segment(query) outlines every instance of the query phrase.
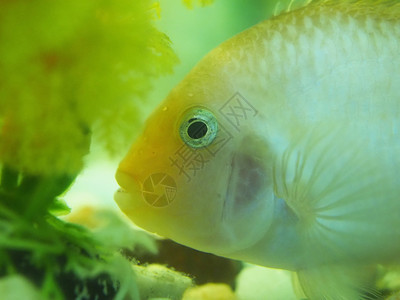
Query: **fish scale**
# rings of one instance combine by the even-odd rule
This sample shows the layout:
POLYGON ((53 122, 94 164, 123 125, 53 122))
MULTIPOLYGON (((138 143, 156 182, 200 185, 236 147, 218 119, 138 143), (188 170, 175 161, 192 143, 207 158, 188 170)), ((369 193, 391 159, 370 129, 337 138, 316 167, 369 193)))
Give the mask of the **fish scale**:
MULTIPOLYGON (((317 18, 318 22, 313 26, 311 17, 306 16, 306 25, 304 30, 294 21, 297 26, 293 26, 288 29, 283 26, 277 27, 267 21, 252 30, 265 32, 267 36, 272 34, 271 41, 263 41, 262 45, 253 46, 256 51, 261 48, 262 56, 270 59, 258 65, 256 61, 250 65, 263 66, 256 71, 261 81, 256 81, 257 89, 265 82, 279 82, 285 86, 286 100, 291 107, 305 112, 305 118, 309 120, 319 117, 326 118, 335 107, 327 109, 326 105, 330 105, 342 108, 349 107, 349 111, 343 111, 344 114, 351 113, 356 118, 362 116, 379 117, 379 113, 387 115, 391 113, 395 116, 399 114, 398 102, 391 96, 383 96, 385 91, 391 93, 398 92, 399 76, 392 78, 385 78, 386 74, 396 74, 395 70, 400 68, 399 59, 396 59, 396 53, 400 53, 399 39, 393 39, 394 35, 399 37, 399 21, 396 25, 383 21, 376 21, 367 16, 359 20, 355 20, 350 17, 345 21, 339 14, 337 23, 320 22, 322 17, 317 18), (371 91, 375 93, 363 96, 358 89, 363 88, 358 82, 354 85, 350 84, 342 86, 343 76, 347 76, 347 82, 356 77, 364 77, 360 82, 368 83, 368 78, 372 76, 379 76, 381 74, 382 90, 371 91), (339 68, 343 74, 337 75, 340 86, 336 87, 335 80, 331 80, 321 87, 321 81, 332 73, 332 69, 339 72, 339 68), (307 91, 317 93, 321 91, 328 92, 328 98, 333 99, 330 103, 326 100, 318 106, 318 94, 314 96, 307 95, 307 91), (349 103, 340 103, 341 98, 346 101, 348 94, 357 96, 360 100, 349 103), (393 102, 384 107, 382 101, 374 103, 383 98, 387 98, 393 102), (330 38, 328 42, 324 42, 324 31, 330 32, 330 38), (302 64, 296 60, 309 56, 310 60, 302 64), (352 71, 348 64, 360 64, 352 71), (340 99, 336 90, 341 90, 343 95, 340 99), (326 31, 327 24, 335 29, 326 31), (289 41, 289 47, 284 49, 281 45, 286 45, 289 41), (365 49, 362 53, 354 48, 365 49), (274 79, 268 78, 272 75, 278 77, 274 79), (359 29, 367 27, 367 32, 359 29), (331 41, 334 34, 336 42, 331 41), (377 53, 379 53, 379 61, 373 62, 378 58, 377 53), (270 32, 272 26, 274 33, 270 32), (293 49, 298 49, 297 54, 293 49), (366 70, 358 70, 362 67, 366 70), (302 97, 305 93, 308 97, 302 97), (341 44, 342 48, 337 49, 341 44)), ((243 73, 254 72, 254 68, 245 68, 251 64, 247 64, 239 70, 228 69, 226 73, 243 73)), ((257 56, 252 55, 252 60, 258 60, 257 56)), ((251 78, 250 84, 254 83, 255 79, 251 78)), ((367 124, 362 124, 364 129, 367 124)), ((279 18, 274 22, 280 22, 279 18)))

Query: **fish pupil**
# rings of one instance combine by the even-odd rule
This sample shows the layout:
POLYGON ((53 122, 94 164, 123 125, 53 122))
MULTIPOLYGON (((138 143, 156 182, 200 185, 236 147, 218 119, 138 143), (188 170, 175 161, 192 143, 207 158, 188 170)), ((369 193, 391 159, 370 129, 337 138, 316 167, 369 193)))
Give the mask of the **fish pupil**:
POLYGON ((197 121, 196 119, 192 119, 188 122, 192 121, 187 130, 188 136, 193 139, 199 139, 203 137, 207 134, 208 129, 206 124, 205 123, 201 121, 197 121))

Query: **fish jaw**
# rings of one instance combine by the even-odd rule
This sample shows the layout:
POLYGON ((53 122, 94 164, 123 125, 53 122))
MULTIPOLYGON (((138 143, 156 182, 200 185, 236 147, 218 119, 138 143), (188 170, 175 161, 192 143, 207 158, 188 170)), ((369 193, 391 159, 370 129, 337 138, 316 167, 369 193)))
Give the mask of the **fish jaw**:
POLYGON ((137 181, 129 174, 122 171, 118 170, 115 176, 117 182, 121 187, 114 193, 114 198, 116 202, 121 209, 121 210, 125 212, 127 208, 133 205, 137 202, 132 199, 132 195, 140 193, 140 187, 137 181))
POLYGON ((152 228, 151 224, 143 224, 142 218, 146 219, 145 215, 148 216, 148 211, 146 207, 146 203, 143 201, 141 193, 141 187, 139 182, 132 175, 120 170, 117 170, 115 177, 120 187, 114 194, 114 199, 117 204, 123 213, 137 225, 146 228, 150 225, 149 231, 154 232, 154 228, 152 228))

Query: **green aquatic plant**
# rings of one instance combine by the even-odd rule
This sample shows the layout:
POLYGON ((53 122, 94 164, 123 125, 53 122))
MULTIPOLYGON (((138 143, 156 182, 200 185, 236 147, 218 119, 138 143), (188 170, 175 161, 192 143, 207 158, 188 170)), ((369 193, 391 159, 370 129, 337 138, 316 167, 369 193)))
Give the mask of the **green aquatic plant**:
POLYGON ((137 113, 144 97, 149 90, 153 78, 170 71, 176 61, 168 37, 154 28, 153 19, 157 17, 157 7, 149 1, 110 0, 94 1, 69 1, 62 3, 48 0, 32 1, 20 0, 1 2, 0 17, 0 111, 2 119, 0 154, 1 160, 17 169, 36 174, 73 173, 81 169, 83 156, 88 150, 88 141, 92 132, 100 137, 100 141, 111 152, 118 148, 130 132, 127 128, 133 124, 131 120, 140 120, 137 113))
MULTIPOLYGON (((83 168, 84 158, 95 140, 112 155, 131 139, 132 127, 140 123, 139 111, 152 84, 152 80, 162 74, 170 72, 177 59, 171 48, 169 38, 155 27, 154 22, 158 15, 158 6, 151 1, 112 0, 86 1, 17 0, 0 2, 0 160, 1 164, 0 205, 0 280, 22 275, 36 286, 41 299, 89 298, 116 299, 137 299, 139 294, 131 264, 118 253, 117 248, 131 246, 127 244, 111 244, 80 226, 61 221, 55 215, 69 213, 69 208, 60 198, 83 168)), ((12 280, 13 284, 26 281, 12 280)), ((108 229, 117 231, 115 226, 108 229)))

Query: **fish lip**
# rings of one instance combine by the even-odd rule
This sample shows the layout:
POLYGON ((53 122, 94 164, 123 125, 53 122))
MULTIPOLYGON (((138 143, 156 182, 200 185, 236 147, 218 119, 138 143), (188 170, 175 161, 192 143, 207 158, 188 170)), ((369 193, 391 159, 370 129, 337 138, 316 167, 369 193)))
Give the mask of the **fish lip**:
POLYGON ((123 171, 125 170, 118 169, 115 176, 117 182, 120 187, 116 190, 113 197, 118 206, 121 210, 123 212, 128 215, 134 210, 140 209, 142 205, 142 201, 140 201, 142 193, 142 190, 140 182, 134 175, 129 172, 123 171))
POLYGON ((115 194, 116 193, 128 193, 124 188, 120 187, 116 190, 115 194))
POLYGON ((118 189, 114 194, 113 196, 114 200, 122 212, 123 212, 128 215, 131 210, 135 209, 139 206, 140 206, 138 201, 132 201, 133 197, 134 196, 130 193, 123 189, 118 189))
POLYGON ((118 169, 115 175, 115 178, 119 186, 119 189, 115 192, 118 193, 136 193, 141 191, 141 187, 139 181, 131 174, 127 172, 118 169))

